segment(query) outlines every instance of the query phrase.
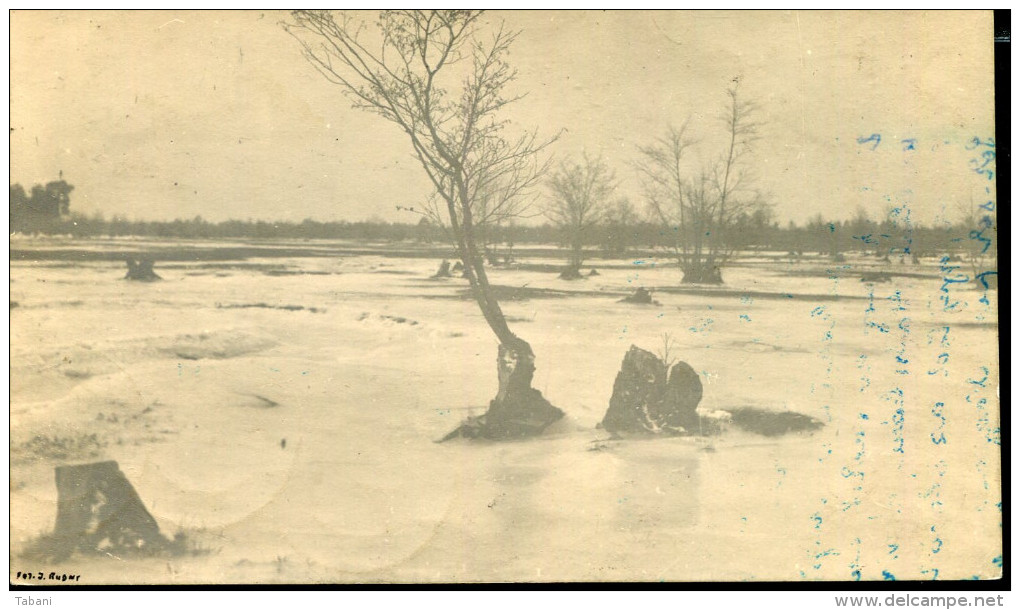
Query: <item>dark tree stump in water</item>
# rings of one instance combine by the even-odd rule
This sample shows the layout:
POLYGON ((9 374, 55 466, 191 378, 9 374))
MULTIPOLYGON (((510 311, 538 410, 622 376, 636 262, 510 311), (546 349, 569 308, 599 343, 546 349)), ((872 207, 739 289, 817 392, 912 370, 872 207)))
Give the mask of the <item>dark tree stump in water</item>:
POLYGON ((160 532, 157 524, 130 483, 114 461, 55 467, 55 474, 58 497, 58 509, 53 541, 54 554, 67 557, 76 551, 92 553, 100 552, 118 554, 156 551, 165 548, 169 542, 160 532))
POLYGON ((153 271, 154 261, 151 259, 144 258, 137 261, 129 258, 126 262, 128 267, 128 271, 124 279, 136 281, 155 281, 163 279, 153 271))
POLYGON ((570 266, 565 269, 560 273, 559 278, 566 280, 577 280, 584 279, 584 276, 580 272, 580 267, 570 266))
POLYGON ((649 406, 661 403, 665 394, 667 374, 663 362, 656 355, 632 345, 624 359, 620 370, 615 380, 609 407, 602 421, 602 427, 612 433, 646 431, 644 425, 647 420, 649 406))
POLYGON ((448 260, 444 259, 436 273, 430 277, 435 278, 445 278, 452 277, 450 266, 450 262, 448 260))
POLYGON ((564 413, 546 400, 539 391, 531 387, 535 369, 534 356, 529 348, 515 349, 499 344, 497 364, 499 387, 496 397, 492 400, 486 413, 477 417, 470 417, 456 429, 444 437, 440 442, 459 437, 503 440, 528 437, 538 435, 550 425, 563 417, 564 413))
POLYGON ((698 430, 699 418, 696 410, 704 392, 699 377, 690 366, 682 362, 675 364, 667 375, 666 366, 658 356, 632 345, 624 359, 615 381, 609 407, 601 424, 603 428, 615 435, 626 434, 664 434, 673 435, 693 433, 698 430))
POLYGON ((658 301, 652 299, 651 292, 642 287, 637 289, 633 295, 623 298, 620 302, 625 303, 661 305, 658 301))
POLYGON ((701 265, 689 265, 683 269, 682 284, 711 284, 715 285, 722 284, 721 269, 713 264, 711 261, 708 261, 701 265))

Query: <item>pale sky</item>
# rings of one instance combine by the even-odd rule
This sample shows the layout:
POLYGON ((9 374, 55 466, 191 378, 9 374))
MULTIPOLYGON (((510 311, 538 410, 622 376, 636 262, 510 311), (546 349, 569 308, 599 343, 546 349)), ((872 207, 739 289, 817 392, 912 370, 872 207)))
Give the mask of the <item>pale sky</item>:
MULTIPOLYGON (((993 137, 993 45, 991 12, 823 12, 801 11, 725 12, 502 12, 486 15, 522 32, 512 49, 511 61, 520 71, 517 87, 529 94, 506 114, 517 128, 537 127, 545 136, 562 135, 550 150, 558 157, 601 152, 620 178, 618 194, 643 207, 636 170, 637 148, 690 116, 704 162, 722 153, 718 140, 726 85, 739 75, 744 93, 758 101, 763 128, 750 162, 780 221, 803 221, 816 214, 845 219, 860 205, 876 218, 888 207, 908 205, 914 219, 926 222, 959 216, 957 206, 980 203, 986 184, 969 169, 968 140, 993 137), (878 133, 882 142, 857 142, 878 133)), ((11 16, 11 180, 27 187, 55 179, 60 170, 75 187, 71 210, 141 219, 204 218, 215 221, 231 218, 298 221, 378 218, 415 223, 417 218, 394 210, 397 205, 419 205, 430 190, 402 132, 382 119, 358 110, 304 60, 296 42, 277 25, 287 15, 271 11, 57 12, 14 11, 11 16)))

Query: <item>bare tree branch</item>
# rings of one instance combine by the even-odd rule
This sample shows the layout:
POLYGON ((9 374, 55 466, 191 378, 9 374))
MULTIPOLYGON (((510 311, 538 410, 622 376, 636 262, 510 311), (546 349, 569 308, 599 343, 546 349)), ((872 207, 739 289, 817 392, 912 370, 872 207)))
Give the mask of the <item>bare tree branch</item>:
POLYGON ((765 205, 761 195, 752 189, 751 173, 742 162, 757 137, 759 124, 752 120, 758 106, 742 99, 739 94, 739 80, 735 79, 735 84, 726 91, 728 101, 721 118, 727 138, 727 148, 717 161, 695 173, 686 166, 685 152, 697 142, 687 134, 689 121, 679 128, 669 127, 666 134, 648 146, 640 147, 641 161, 636 167, 642 178, 646 198, 650 210, 666 231, 674 235, 674 253, 684 273, 684 282, 721 283, 720 268, 732 253, 731 229, 740 218, 765 205))
POLYGON ((507 54, 518 33, 499 27, 488 42, 481 41, 474 30, 482 13, 468 10, 414 11, 382 11, 375 25, 376 41, 362 41, 369 32, 364 23, 364 15, 318 11, 293 11, 291 21, 281 25, 299 42, 307 59, 326 79, 340 86, 354 106, 379 115, 398 126, 409 138, 412 149, 434 188, 424 213, 436 221, 442 208, 482 313, 502 344, 530 352, 530 347, 510 331, 489 283, 482 258, 488 226, 519 216, 531 202, 531 192, 549 165, 538 157, 553 140, 541 141, 534 131, 512 138, 505 134, 508 123, 498 113, 519 97, 505 94, 517 73, 507 62, 507 54))
POLYGON ((590 230, 604 221, 609 214, 612 196, 617 186, 615 175, 600 156, 595 159, 584 152, 582 163, 563 160, 547 182, 552 196, 544 210, 546 217, 566 232, 571 248, 570 267, 578 270, 583 262, 583 247, 590 230))

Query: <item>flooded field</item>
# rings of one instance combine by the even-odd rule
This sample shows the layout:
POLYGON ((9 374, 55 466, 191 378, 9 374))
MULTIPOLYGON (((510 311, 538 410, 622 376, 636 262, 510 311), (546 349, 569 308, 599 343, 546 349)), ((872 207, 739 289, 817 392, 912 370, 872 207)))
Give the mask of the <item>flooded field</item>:
POLYGON ((942 281, 945 270, 934 258, 915 265, 848 257, 846 264, 765 254, 741 256, 718 287, 680 286, 680 272, 665 258, 589 259, 600 275, 577 281, 558 280, 554 249, 521 250, 516 264, 489 271, 513 330, 532 344, 537 356, 535 386, 567 416, 537 440, 497 443, 460 440, 435 444, 467 415, 480 415, 496 391, 496 342, 461 278, 431 279, 444 253, 424 247, 363 243, 244 243, 26 240, 11 244, 11 570, 52 570, 19 557, 35 538, 52 530, 56 514, 55 466, 116 459, 165 534, 185 533, 195 552, 154 558, 72 557, 59 569, 83 575, 79 584, 320 582, 845 580, 994 578, 1001 573, 1001 511, 996 293, 942 281), (770 437, 732 429, 719 436, 617 441, 595 426, 604 416, 622 358, 632 344, 656 352, 666 333, 704 383, 703 411, 748 407, 805 414, 824 423, 818 431, 770 437), (161 282, 123 282, 127 253, 152 253, 161 282), (638 287, 651 289, 658 306, 620 303, 638 287), (892 282, 862 281, 862 272, 888 272, 892 282))

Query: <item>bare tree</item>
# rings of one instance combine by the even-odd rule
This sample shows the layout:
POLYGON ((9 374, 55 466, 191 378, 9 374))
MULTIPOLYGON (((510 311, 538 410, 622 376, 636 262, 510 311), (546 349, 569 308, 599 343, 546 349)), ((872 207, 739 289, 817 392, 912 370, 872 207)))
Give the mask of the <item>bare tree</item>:
MULTIPOLYGON (((475 244, 485 260, 496 265, 496 243, 501 229, 519 218, 535 216, 530 210, 534 201, 534 196, 517 196, 506 200, 501 192, 477 192, 471 203, 472 210, 471 215, 475 238, 475 244)), ((398 210, 411 212, 419 215, 433 225, 442 229, 450 242, 456 246, 458 241, 450 225, 446 202, 439 192, 432 191, 421 206, 397 206, 398 210)))
POLYGON ((583 261, 583 248, 591 230, 605 220, 610 210, 611 198, 616 188, 615 176, 601 157, 592 158, 586 152, 581 163, 563 160, 547 182, 552 195, 545 209, 547 218, 565 232, 571 251, 567 274, 578 275, 583 261))
POLYGON ((442 206, 477 304, 499 342, 498 372, 499 389, 486 414, 464 424, 457 432, 469 436, 503 437, 535 434, 563 415, 531 387, 535 357, 530 345, 510 330, 487 276, 478 242, 478 227, 501 214, 510 215, 526 204, 531 188, 537 184, 547 167, 538 158, 550 141, 541 141, 535 131, 509 137, 507 121, 500 112, 521 96, 507 93, 517 74, 506 59, 517 33, 500 27, 484 38, 478 30, 480 12, 459 10, 429 11, 382 11, 373 29, 365 23, 365 15, 324 11, 295 11, 284 27, 301 45, 308 60, 331 82, 340 86, 356 108, 380 115, 407 134, 414 154, 434 187, 435 201, 442 206))
POLYGON ((641 158, 638 168, 644 179, 645 194, 652 212, 666 231, 674 236, 674 253, 683 272, 683 283, 722 283, 721 268, 732 254, 730 233, 739 218, 765 205, 760 195, 750 187, 750 174, 743 161, 757 135, 758 124, 752 121, 756 108, 752 103, 740 99, 737 86, 727 89, 728 101, 721 119, 726 135, 726 146, 722 155, 708 166, 692 171, 687 157, 690 149, 699 143, 689 135, 690 125, 688 120, 680 128, 672 127, 652 144, 640 148, 641 158))
POLYGON ((614 204, 610 207, 603 223, 601 241, 603 257, 622 256, 634 245, 641 220, 628 198, 624 197, 616 200, 614 204))

